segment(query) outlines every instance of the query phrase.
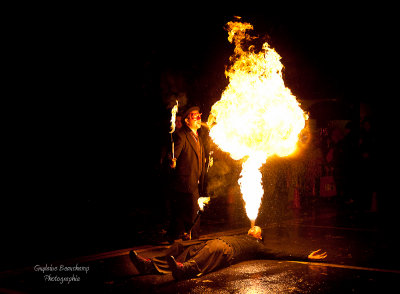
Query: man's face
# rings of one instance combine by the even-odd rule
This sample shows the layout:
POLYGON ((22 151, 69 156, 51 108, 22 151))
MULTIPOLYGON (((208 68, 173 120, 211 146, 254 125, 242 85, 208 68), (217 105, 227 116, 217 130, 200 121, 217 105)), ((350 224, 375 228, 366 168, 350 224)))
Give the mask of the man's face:
POLYGON ((201 126, 201 113, 199 113, 196 109, 189 114, 185 120, 187 123, 188 127, 192 129, 196 129, 196 130, 200 128, 201 126))

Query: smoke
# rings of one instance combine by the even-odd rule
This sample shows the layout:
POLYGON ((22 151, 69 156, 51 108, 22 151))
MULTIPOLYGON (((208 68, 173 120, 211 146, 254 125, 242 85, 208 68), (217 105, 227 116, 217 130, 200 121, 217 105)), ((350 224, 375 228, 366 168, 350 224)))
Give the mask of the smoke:
POLYGON ((235 186, 239 187, 237 182, 240 174, 241 166, 240 162, 232 160, 228 154, 224 153, 217 149, 214 153, 213 166, 209 169, 208 176, 207 193, 216 197, 223 197, 226 195, 227 187, 231 186, 235 186))
POLYGON ((179 105, 179 108, 184 108, 187 103, 188 98, 185 92, 180 92, 178 93, 172 93, 165 96, 163 96, 163 102, 167 109, 171 109, 172 108, 176 105, 176 101, 178 101, 179 105))
POLYGON ((181 109, 185 107, 188 101, 187 94, 187 90, 188 86, 183 73, 178 71, 165 71, 161 76, 160 84, 161 92, 163 103, 167 109, 171 109, 175 105, 177 100, 181 109))

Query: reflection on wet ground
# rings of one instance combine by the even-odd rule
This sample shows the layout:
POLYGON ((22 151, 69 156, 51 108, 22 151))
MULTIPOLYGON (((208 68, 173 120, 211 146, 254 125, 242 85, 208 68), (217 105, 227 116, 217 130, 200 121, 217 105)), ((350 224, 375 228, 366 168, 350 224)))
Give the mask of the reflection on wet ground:
POLYGON ((169 280, 156 286, 155 283, 148 280, 146 284, 142 284, 140 288, 136 288, 139 284, 138 279, 133 278, 120 289, 124 288, 125 290, 132 289, 144 291, 155 291, 158 293, 355 293, 377 293, 386 289, 394 289, 395 283, 395 279, 399 277, 400 272, 377 272, 372 269, 366 270, 362 270, 303 264, 296 264, 284 261, 260 260, 253 260, 240 263, 232 266, 209 274, 202 277, 185 281, 175 282, 169 280))

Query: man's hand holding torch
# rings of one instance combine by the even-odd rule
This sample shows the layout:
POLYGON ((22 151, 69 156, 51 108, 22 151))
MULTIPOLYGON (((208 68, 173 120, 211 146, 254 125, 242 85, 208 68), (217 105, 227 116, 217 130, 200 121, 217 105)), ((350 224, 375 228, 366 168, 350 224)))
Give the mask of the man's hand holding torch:
POLYGON ((177 159, 176 158, 172 158, 171 160, 170 167, 174 169, 176 167, 176 163, 177 159))

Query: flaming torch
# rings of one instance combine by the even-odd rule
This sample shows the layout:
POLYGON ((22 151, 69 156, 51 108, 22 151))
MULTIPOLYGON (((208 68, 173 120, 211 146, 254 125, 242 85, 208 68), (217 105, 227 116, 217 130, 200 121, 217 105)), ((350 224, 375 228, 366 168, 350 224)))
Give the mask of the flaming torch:
POLYGON ((172 150, 172 158, 176 158, 174 156, 174 144, 173 137, 172 135, 175 130, 176 116, 176 114, 178 110, 178 100, 176 100, 176 105, 172 108, 171 113, 171 129, 170 134, 171 138, 172 150))
POLYGON ((197 222, 200 216, 204 211, 205 206, 209 203, 210 199, 210 197, 199 197, 198 200, 199 209, 197 213, 196 217, 193 222, 190 228, 189 233, 184 233, 184 239, 187 240, 191 240, 191 233, 192 229, 197 222))
POLYGON ((296 150, 299 134, 305 126, 305 122, 308 118, 299 105, 296 98, 284 84, 282 77, 282 65, 279 54, 266 43, 262 45, 262 50, 256 53, 253 46, 244 49, 244 40, 248 41, 252 39, 245 31, 254 29, 250 23, 228 22, 227 29, 229 34, 228 41, 235 44, 235 55, 231 57, 232 64, 225 72, 229 82, 220 99, 212 107, 208 122, 210 129, 210 136, 221 149, 229 153, 234 160, 243 160, 239 183, 247 214, 253 228, 263 194, 261 167, 271 155, 288 156, 296 150))

